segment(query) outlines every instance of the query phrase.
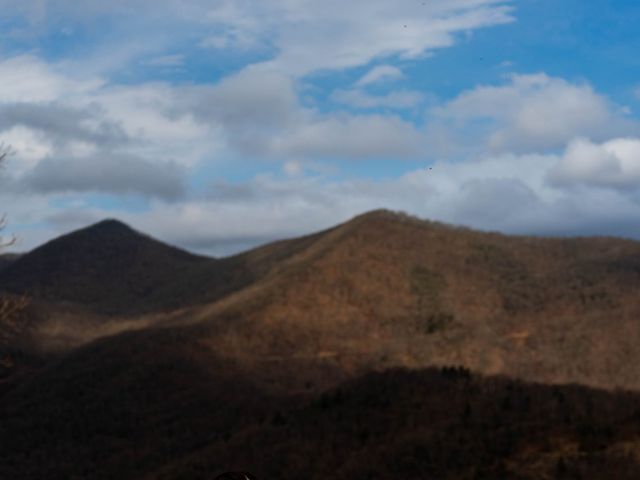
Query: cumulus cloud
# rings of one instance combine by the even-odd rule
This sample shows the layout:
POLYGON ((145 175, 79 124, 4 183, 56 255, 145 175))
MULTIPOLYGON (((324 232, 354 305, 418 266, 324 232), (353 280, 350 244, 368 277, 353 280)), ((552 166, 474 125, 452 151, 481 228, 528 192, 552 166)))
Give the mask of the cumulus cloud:
POLYGON ((270 139, 267 145, 268 150, 278 156, 299 156, 311 158, 342 158, 347 159, 415 157, 423 151, 422 137, 412 124, 397 117, 378 115, 345 115, 315 118, 304 124, 286 131, 281 135, 270 139))
POLYGON ((355 89, 351 90, 344 90, 338 89, 332 93, 331 99, 335 102, 362 109, 384 108, 395 109, 406 109, 415 107, 423 101, 424 95, 420 92, 407 90, 393 91, 383 95, 372 95, 360 90, 355 89))
POLYGON ((0 102, 20 103, 25 102, 51 102, 64 99, 94 91, 104 85, 105 81, 99 78, 75 78, 63 72, 61 67, 48 64, 40 59, 32 55, 19 55, 14 57, 0 60, 0 102))
POLYGON ((147 65, 157 67, 181 67, 184 63, 184 55, 180 54, 174 54, 170 55, 165 55, 156 57, 144 62, 147 65))
POLYGON ((213 86, 198 86, 186 91, 189 96, 187 105, 181 105, 183 113, 187 111, 192 112, 199 119, 216 122, 235 128, 269 128, 286 126, 295 120, 293 116, 298 108, 298 100, 293 79, 287 75, 273 70, 249 67, 225 78, 213 86))
POLYGON ((614 105, 605 97, 596 93, 588 84, 574 84, 563 79, 550 77, 544 74, 530 75, 512 75, 506 85, 496 86, 480 86, 463 93, 446 105, 435 110, 436 118, 454 121, 450 126, 478 139, 484 138, 488 147, 496 151, 536 151, 561 148, 576 137, 583 136, 598 140, 640 131, 638 124, 626 118, 622 110, 614 105))
POLYGON ((96 104, 83 108, 72 108, 56 102, 40 103, 28 103, 0 103, 0 133, 19 126, 40 132, 48 137, 51 142, 59 144, 73 140, 101 145, 121 145, 130 140, 118 123, 105 119, 101 114, 101 110, 96 104))
POLYGON ((40 78, 34 78, 24 98, 37 100, 17 102, 0 101, 0 130, 19 152, 17 159, 20 165, 14 172, 32 192, 52 194, 96 191, 118 195, 128 193, 174 201, 185 195, 185 168, 191 168, 207 156, 214 161, 224 155, 248 155, 287 161, 287 172, 294 176, 301 172, 300 168, 292 166, 291 159, 308 160, 330 158, 358 159, 375 158, 401 158, 419 155, 422 147, 421 135, 411 123, 394 116, 375 115, 323 114, 302 105, 298 95, 296 82, 291 76, 263 67, 249 67, 212 85, 176 86, 160 83, 144 83, 139 85, 111 86, 98 82, 72 80, 43 62, 30 60, 23 65, 32 73, 34 64, 40 78), (63 86, 40 97, 32 95, 50 79, 63 86), (77 91, 73 91, 74 84, 83 86, 77 91))
MULTIPOLYGON (((383 158, 401 158, 419 154, 423 146, 420 132, 411 123, 391 115, 356 115, 344 113, 323 114, 310 107, 303 106, 298 95, 296 81, 290 76, 262 66, 247 68, 211 86, 189 87, 183 90, 177 89, 173 95, 174 106, 168 108, 169 115, 182 116, 188 115, 221 129, 225 134, 229 147, 241 154, 283 159, 294 157, 312 159, 340 157, 344 159, 383 158)), ((405 92, 387 97, 358 99, 372 104, 392 106, 407 105, 422 97, 416 92, 405 92)))
POLYGON ((391 65, 378 65, 370 70, 356 82, 356 86, 361 87, 377 83, 401 79, 404 75, 400 69, 391 65))
MULTIPOLYGON (((115 119, 132 140, 132 144, 127 147, 127 151, 140 157, 163 159, 170 158, 184 166, 191 167, 198 163, 206 155, 213 157, 219 154, 224 147, 224 141, 218 125, 210 124, 195 116, 185 105, 198 105, 197 98, 187 95, 181 88, 157 82, 126 86, 113 86, 96 92, 83 101, 98 103, 105 112, 106 118, 115 119), (184 111, 178 115, 177 104, 184 111)), ((201 97, 201 103, 205 105, 206 99, 201 97)))
MULTIPOLYGON (((299 77, 320 70, 365 65, 375 59, 397 56, 412 58, 454 43, 456 33, 512 21, 508 0, 434 0, 425 5, 388 6, 388 2, 359 0, 347 6, 283 0, 202 1, 148 0, 104 2, 89 0, 80 4, 66 0, 43 0, 35 3, 0 0, 0 5, 16 19, 23 15, 28 22, 14 22, 23 38, 64 30, 70 35, 99 18, 121 19, 118 35, 122 42, 112 48, 127 50, 124 54, 108 51, 99 43, 93 50, 107 55, 91 55, 120 68, 143 51, 146 56, 135 64, 160 67, 181 65, 185 57, 178 51, 166 52, 166 23, 172 23, 172 34, 189 42, 211 43, 228 48, 241 48, 268 43, 269 54, 260 64, 246 67, 212 85, 172 86, 160 82, 115 86, 91 72, 86 59, 49 64, 29 54, 0 62, 0 129, 25 148, 18 171, 23 177, 31 168, 36 179, 53 158, 82 159, 96 163, 97 171, 111 154, 154 161, 170 158, 189 168, 206 158, 213 160, 227 156, 269 157, 288 162, 293 158, 307 159, 336 158, 400 158, 418 155, 423 147, 420 134, 412 124, 394 116, 321 113, 302 103, 297 90, 299 77), (138 31, 153 39, 158 51, 133 48, 138 31)), ((399 92, 375 96, 353 91, 336 94, 343 103, 360 108, 407 108, 421 101, 418 92, 399 92)), ((378 65, 360 80, 360 86, 400 78, 402 72, 390 65, 378 65)))
POLYGON ((64 192, 100 192, 114 195, 133 194, 173 201, 186 195, 186 170, 206 152, 215 152, 216 136, 210 127, 196 122, 190 117, 173 118, 165 112, 175 89, 161 84, 149 84, 115 87, 98 80, 84 78, 67 73, 60 65, 48 64, 32 56, 21 56, 0 61, 0 101, 0 133, 17 153, 12 159, 11 172, 20 183, 9 190, 15 192, 17 188, 24 188, 33 193, 54 195, 64 192))
POLYGON ((476 178, 465 182, 459 185, 459 195, 453 199, 455 219, 462 224, 486 227, 490 225, 503 225, 512 223, 522 216, 524 212, 528 212, 527 216, 540 208, 541 200, 531 187, 521 180, 512 178, 493 178, 476 178))
POLYGON ((559 162, 549 173, 548 179, 553 185, 561 187, 576 185, 581 185, 619 189, 640 189, 640 138, 620 138, 598 144, 586 139, 578 139, 571 142, 559 162))
POLYGON ((0 60, 0 127, 4 140, 11 143, 18 152, 17 158, 32 166, 37 159, 53 153, 54 147, 79 141, 95 147, 122 147, 126 143, 131 153, 149 158, 174 158, 185 164, 193 164, 206 151, 215 151, 215 145, 221 143, 209 127, 188 117, 172 118, 166 113, 177 89, 165 84, 152 82, 137 85, 115 86, 91 75, 86 76, 63 63, 53 64, 29 55, 0 60))
POLYGON ((99 192, 115 194, 134 194, 174 201, 183 197, 187 191, 184 171, 173 162, 155 162, 125 154, 117 153, 109 154, 103 153, 107 158, 86 157, 82 158, 47 158, 38 163, 36 167, 18 182, 36 193, 99 192))
POLYGON ((109 87, 104 81, 70 75, 61 66, 49 64, 32 56, 20 56, 0 61, 0 131, 4 139, 12 145, 17 154, 12 159, 12 174, 17 181, 6 189, 14 193, 22 189, 37 194, 58 194, 72 192, 100 192, 114 195, 134 194, 171 201, 184 197, 186 193, 186 171, 174 162, 167 161, 175 152, 171 140, 178 137, 182 143, 188 141, 187 119, 172 121, 164 115, 158 101, 160 87, 109 87))
POLYGON ((167 97, 172 100, 165 110, 171 120, 188 121, 192 119, 219 132, 221 139, 232 154, 269 157, 272 152, 267 147, 272 138, 282 134, 297 125, 305 124, 311 115, 300 105, 294 80, 290 76, 268 69, 249 67, 225 78, 213 85, 204 85, 174 89, 167 97))

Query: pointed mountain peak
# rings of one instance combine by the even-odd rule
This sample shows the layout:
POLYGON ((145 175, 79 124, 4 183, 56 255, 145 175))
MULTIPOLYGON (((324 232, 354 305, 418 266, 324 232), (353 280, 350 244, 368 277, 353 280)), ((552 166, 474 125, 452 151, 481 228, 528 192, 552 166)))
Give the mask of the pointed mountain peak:
MULTIPOLYGON (((33 250, 0 270, 0 289, 18 293, 27 292, 33 297, 50 300, 71 302, 90 306, 102 312, 117 313, 130 310, 135 302, 148 297, 154 292, 172 284, 176 272, 186 272, 193 266, 210 260, 166 244, 134 229, 118 220, 107 219, 81 229, 73 231, 52 240, 33 250)), ((151 305, 158 299, 154 297, 144 307, 151 305)))
POLYGON ((139 233, 127 224, 117 219, 111 218, 107 218, 84 228, 78 231, 101 231, 118 232, 139 233))
POLYGON ((89 226, 88 228, 96 227, 115 228, 122 228, 131 229, 131 227, 125 223, 117 219, 113 218, 106 218, 89 226))

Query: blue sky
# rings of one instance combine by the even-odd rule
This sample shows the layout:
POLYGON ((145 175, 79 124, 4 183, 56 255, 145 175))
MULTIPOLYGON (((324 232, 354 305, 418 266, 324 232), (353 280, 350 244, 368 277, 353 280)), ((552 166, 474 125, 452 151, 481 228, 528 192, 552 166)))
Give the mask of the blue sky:
POLYGON ((106 217, 115 217, 164 240, 205 254, 226 255, 260 243, 322 229, 368 210, 384 207, 450 223, 517 234, 556 235, 615 235, 640 239, 640 32, 640 6, 634 1, 588 2, 573 0, 355 0, 351 2, 298 0, 113 0, 0 0, 0 140, 13 151, 0 178, 0 200, 19 243, 14 250, 27 250, 55 236, 106 217))

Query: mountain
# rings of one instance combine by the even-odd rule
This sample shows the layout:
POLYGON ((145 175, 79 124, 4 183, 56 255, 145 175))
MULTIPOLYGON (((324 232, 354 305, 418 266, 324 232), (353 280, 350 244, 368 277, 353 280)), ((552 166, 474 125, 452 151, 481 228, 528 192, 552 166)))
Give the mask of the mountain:
POLYGON ((13 292, 29 291, 33 300, 26 327, 0 350, 5 369, 0 384, 0 479, 83 478, 208 479, 225 470, 250 470, 261 478, 521 478, 638 478, 640 471, 640 394, 620 389, 639 389, 640 242, 613 238, 539 238, 475 231, 387 211, 374 211, 313 235, 277 242, 224 259, 201 257, 167 246, 115 221, 103 222, 54 240, 26 254, 0 272, 0 288, 13 292))
POLYGON ((479 373, 508 375, 544 383, 577 383, 606 388, 640 388, 640 353, 635 346, 640 340, 640 302, 640 242, 614 238, 552 238, 513 236, 476 231, 382 210, 368 213, 328 230, 292 240, 276 242, 232 257, 217 259, 197 256, 163 244, 114 221, 106 221, 58 238, 21 257, 0 273, 0 287, 15 292, 29 291, 35 302, 44 302, 38 336, 66 348, 125 330, 177 324, 213 352, 238 362, 248 372, 258 372, 265 388, 305 391, 308 384, 324 389, 349 376, 392 367, 422 368, 434 365, 464 365, 479 373))
MULTIPOLYGON (((640 302, 640 242, 613 238, 555 238, 519 237, 475 231, 421 220, 384 211, 363 215, 334 229, 284 264, 277 275, 268 277, 213 304, 189 311, 190 319, 198 319, 198 337, 216 351, 242 362, 248 369, 264 372, 266 364, 274 372, 268 383, 293 382, 291 359, 311 365, 320 372, 325 367, 352 374, 398 366, 411 368, 455 364, 488 374, 503 374, 546 383, 576 382, 606 388, 640 388, 640 351, 635 347, 640 341, 640 302)), ((299 377, 297 389, 314 379, 299 377)))
POLYGON ((113 313, 124 311, 134 298, 145 298, 158 286, 172 281, 175 276, 207 262, 207 260, 172 247, 167 246, 135 231, 117 220, 106 220, 94 225, 57 238, 30 252, 6 267, 0 274, 0 284, 4 289, 16 293, 28 292, 34 298, 78 303, 113 313))
POLYGON ((256 280, 267 272, 271 264, 278 261, 284 252, 280 245, 287 245, 285 250, 295 252, 297 244, 304 243, 305 239, 289 242, 281 242, 247 254, 221 259, 199 256, 165 244, 139 232, 116 220, 106 220, 55 239, 13 261, 0 271, 0 290, 18 294, 27 293, 36 300, 70 303, 81 306, 94 313, 113 315, 128 315, 175 309, 189 305, 213 301, 256 280))

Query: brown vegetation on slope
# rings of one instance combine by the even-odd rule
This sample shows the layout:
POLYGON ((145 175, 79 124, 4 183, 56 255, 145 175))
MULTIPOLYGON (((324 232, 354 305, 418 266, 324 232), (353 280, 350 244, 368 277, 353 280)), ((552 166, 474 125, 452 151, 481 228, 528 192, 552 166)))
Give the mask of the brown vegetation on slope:
POLYGON ((433 365, 458 364, 486 374, 504 374, 535 381, 556 383, 577 382, 594 386, 640 388, 638 341, 640 337, 638 292, 640 288, 640 242, 611 238, 554 238, 516 237, 449 226, 387 211, 375 211, 316 235, 275 243, 226 259, 199 258, 142 236, 116 221, 104 222, 56 240, 24 256, 0 274, 0 284, 28 287, 43 306, 33 335, 59 351, 126 330, 165 325, 180 326, 209 349, 237 362, 275 389, 302 391, 326 388, 351 375, 398 366, 417 368, 433 365))
POLYGON ((6 337, 4 344, 0 343, 0 359, 5 359, 0 375, 4 378, 3 389, 10 387, 7 379, 33 367, 52 361, 79 346, 99 338, 115 335, 124 331, 137 330, 173 323, 173 318, 180 313, 180 308, 211 302, 260 279, 284 259, 305 247, 321 233, 292 240, 279 241, 232 257, 217 259, 194 255, 159 242, 115 220, 105 220, 89 227, 61 236, 26 254, 7 258, 5 263, 0 265, 0 294, 7 298, 19 298, 27 291, 32 299, 30 309, 4 322, 0 321, 0 337, 6 337))
POLYGON ((258 374, 273 388, 303 390, 327 387, 351 375, 398 366, 414 368, 434 365, 459 364, 487 374, 504 374, 541 382, 577 382, 594 386, 640 388, 639 364, 640 312, 640 242, 610 238, 555 238, 517 237, 453 227, 386 211, 375 211, 316 235, 270 244, 233 257, 217 259, 195 256, 152 240, 115 221, 106 221, 55 240, 25 255, 0 272, 0 288, 31 291, 39 306, 31 344, 41 343, 57 351, 122 331, 164 324, 181 325, 207 347, 258 374))
MULTIPOLYGON (((529 385, 506 379, 489 379, 470 374, 466 368, 548 382, 580 382, 593 385, 637 387, 638 291, 640 244, 620 239, 547 239, 476 232, 378 210, 320 234, 273 244, 224 260, 190 258, 161 245, 127 250, 128 262, 109 264, 96 256, 96 243, 87 242, 87 250, 73 258, 75 241, 61 250, 73 267, 48 256, 16 262, 27 285, 46 274, 34 306, 35 326, 20 340, 32 344, 45 337, 59 339, 61 353, 46 366, 26 356, 23 364, 37 367, 0 383, 0 479, 99 478, 205 479, 232 468, 248 469, 261 478, 426 478, 639 478, 640 398, 632 393, 594 391, 582 387, 529 385), (179 259, 177 269, 203 289, 180 289, 169 303, 141 293, 120 298, 117 283, 140 283, 170 293, 173 279, 159 268, 179 259), (453 364, 467 367, 410 371, 394 368, 453 364), (114 289, 95 302, 101 284, 114 289), (86 342, 90 344, 65 354, 66 350, 86 342)), ((141 238, 116 227, 138 246, 141 238)), ((118 235, 105 243, 119 252, 118 235)))
MULTIPOLYGON (((268 382, 291 380, 288 370, 292 358, 320 368, 321 364, 352 374, 395 366, 420 367, 457 363, 487 374, 505 374, 536 381, 557 383, 576 382, 597 386, 640 388, 639 358, 640 325, 636 321, 640 314, 640 242, 609 238, 564 239, 558 238, 514 237, 447 226, 385 211, 378 211, 358 217, 318 238, 314 244, 294 255, 263 280, 214 304, 188 313, 202 322, 198 334, 212 349, 244 363, 251 370, 280 372, 268 382)), ((314 379, 297 378, 297 389, 314 379)))

